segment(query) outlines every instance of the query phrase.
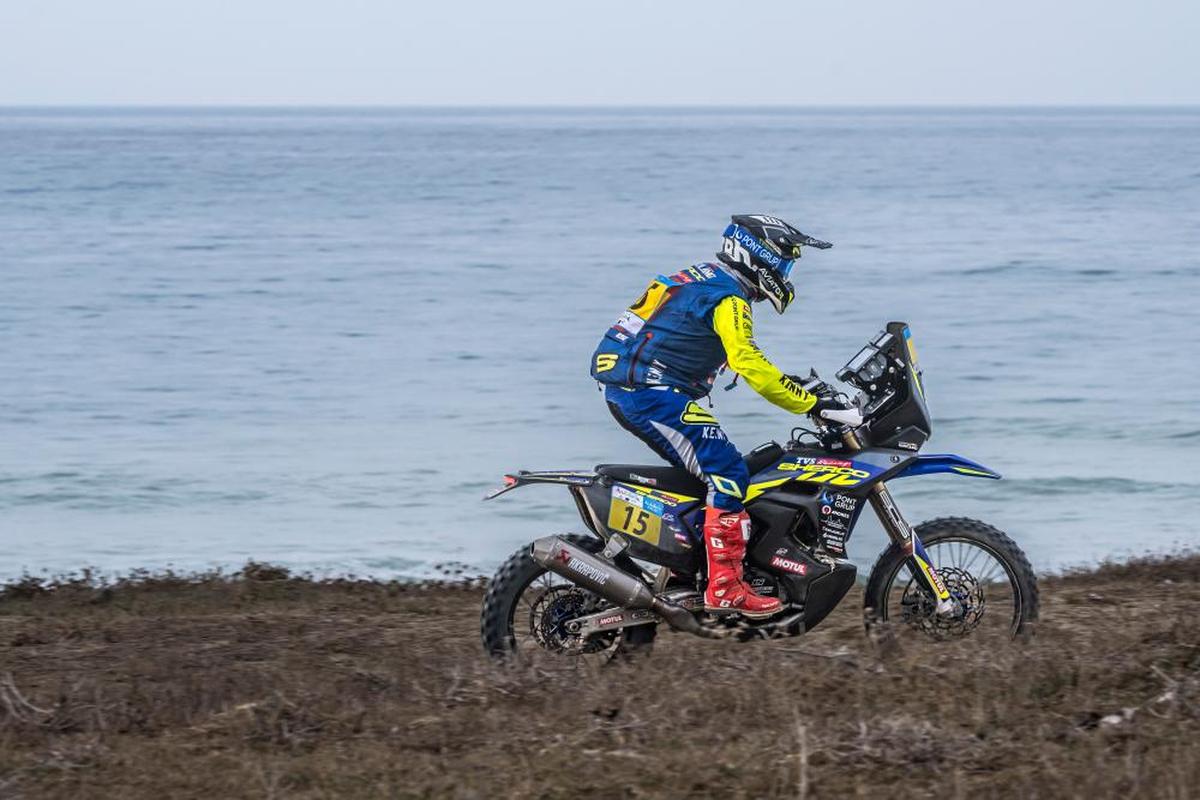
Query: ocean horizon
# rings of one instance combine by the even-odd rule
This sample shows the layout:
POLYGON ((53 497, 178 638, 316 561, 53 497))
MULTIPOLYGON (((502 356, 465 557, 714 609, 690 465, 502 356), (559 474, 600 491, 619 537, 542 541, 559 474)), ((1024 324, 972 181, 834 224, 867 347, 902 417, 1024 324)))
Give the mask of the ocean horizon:
MULTIPOLYGON (((924 452, 958 452, 1006 475, 999 483, 942 477, 896 482, 892 489, 910 522, 948 514, 978 517, 1012 534, 1040 572, 1195 546, 1191 523, 1200 507, 1200 381, 1186 348, 1200 318, 1200 107, 425 107, 0 107, 0 376, 0 577, 80 570, 235 568, 251 558, 324 574, 423 577, 445 563, 484 573, 528 539, 582 527, 565 492, 533 487, 482 503, 505 471, 657 460, 612 421, 586 369, 600 334, 656 274, 711 259, 730 213, 774 212, 835 247, 805 256, 796 273, 797 301, 784 317, 756 307, 759 344, 786 371, 832 374, 891 318, 910 322, 920 349, 935 431, 924 452)), ((797 421, 743 387, 714 393, 714 412, 742 451, 785 437, 797 421)), ((885 543, 877 524, 864 518, 848 549, 864 572, 885 543)))

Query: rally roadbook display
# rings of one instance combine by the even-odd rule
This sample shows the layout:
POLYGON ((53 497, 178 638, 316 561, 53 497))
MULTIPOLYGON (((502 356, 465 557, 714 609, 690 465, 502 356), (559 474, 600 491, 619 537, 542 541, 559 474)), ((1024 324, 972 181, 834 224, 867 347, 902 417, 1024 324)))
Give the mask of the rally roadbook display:
MULTIPOLYGON (((1029 632, 1038 612, 1037 581, 1023 552, 1006 534, 982 522, 965 518, 940 518, 912 527, 903 517, 885 484, 893 479, 940 473, 999 480, 1000 474, 958 455, 921 455, 932 428, 911 330, 904 322, 892 322, 836 374, 856 391, 848 411, 824 411, 815 431, 796 427, 785 446, 770 441, 745 456, 751 477, 745 505, 752 522, 745 567, 745 581, 760 595, 780 598, 781 612, 760 620, 706 613, 703 600, 706 564, 702 539, 706 486, 683 468, 655 465, 600 465, 593 471, 517 472, 487 499, 530 484, 561 484, 567 488, 589 533, 546 536, 518 550, 502 565, 489 585, 482 611, 482 642, 491 655, 504 656, 529 650, 602 659, 649 649, 660 624, 702 636, 746 640, 800 635, 816 626, 836 607, 856 580, 856 567, 846 559, 848 541, 865 506, 874 511, 891 541, 870 571, 865 596, 867 621, 895 621, 936 639, 959 637, 989 629, 1013 636, 1029 632)), ((840 394, 813 373, 803 387, 819 397, 840 394)))

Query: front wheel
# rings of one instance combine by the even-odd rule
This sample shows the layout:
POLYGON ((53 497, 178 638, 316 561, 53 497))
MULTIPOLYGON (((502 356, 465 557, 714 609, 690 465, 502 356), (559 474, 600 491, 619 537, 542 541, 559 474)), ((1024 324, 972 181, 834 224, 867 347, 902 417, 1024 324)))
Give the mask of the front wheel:
POLYGON ((1039 601, 1036 578, 1026 556, 1013 540, 998 529, 977 520, 956 517, 935 519, 918 525, 915 531, 930 557, 930 561, 947 586, 955 606, 953 613, 939 615, 936 611, 936 601, 913 571, 913 564, 900 548, 892 543, 879 557, 871 572, 864 599, 867 624, 877 621, 898 621, 935 639, 949 639, 990 631, 1012 637, 1029 634, 1037 618, 1039 601))

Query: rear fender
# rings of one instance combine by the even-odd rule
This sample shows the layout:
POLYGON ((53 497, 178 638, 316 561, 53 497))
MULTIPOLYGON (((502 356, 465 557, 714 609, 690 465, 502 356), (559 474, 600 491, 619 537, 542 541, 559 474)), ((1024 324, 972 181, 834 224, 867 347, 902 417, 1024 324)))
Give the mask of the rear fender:
POLYGON ((952 454, 933 454, 917 456, 902 470, 892 477, 896 478, 941 473, 948 473, 970 477, 994 479, 1001 479, 1001 474, 983 465, 960 456, 952 454))
POLYGON ((597 476, 594 472, 582 471, 528 471, 522 470, 512 474, 507 474, 503 476, 504 485, 484 496, 483 500, 490 500, 516 488, 535 483, 566 485, 571 486, 587 486, 595 482, 597 476))

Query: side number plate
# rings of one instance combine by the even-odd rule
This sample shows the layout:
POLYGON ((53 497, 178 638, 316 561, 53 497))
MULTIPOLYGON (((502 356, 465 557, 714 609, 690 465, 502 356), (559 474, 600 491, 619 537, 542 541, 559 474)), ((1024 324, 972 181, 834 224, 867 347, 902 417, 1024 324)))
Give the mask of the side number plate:
POLYGON ((659 544, 662 523, 663 505, 661 501, 629 490, 618 485, 613 487, 613 491, 607 524, 609 528, 627 534, 656 546, 659 544))

